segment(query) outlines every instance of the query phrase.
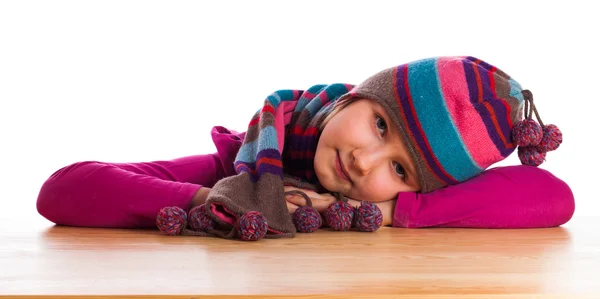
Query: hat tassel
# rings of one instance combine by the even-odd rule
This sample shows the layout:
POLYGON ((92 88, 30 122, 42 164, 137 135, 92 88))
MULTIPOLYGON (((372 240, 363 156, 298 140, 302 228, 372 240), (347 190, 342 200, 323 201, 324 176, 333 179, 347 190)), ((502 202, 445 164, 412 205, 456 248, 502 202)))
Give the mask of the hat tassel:
POLYGON ((533 102, 533 97, 531 91, 527 90, 523 90, 525 105, 525 119, 515 124, 511 132, 513 140, 518 146, 518 155, 520 160, 523 165, 539 166, 545 161, 546 153, 557 149, 563 141, 562 133, 558 127, 552 124, 544 125, 533 102), (539 124, 532 118, 534 112, 539 124))

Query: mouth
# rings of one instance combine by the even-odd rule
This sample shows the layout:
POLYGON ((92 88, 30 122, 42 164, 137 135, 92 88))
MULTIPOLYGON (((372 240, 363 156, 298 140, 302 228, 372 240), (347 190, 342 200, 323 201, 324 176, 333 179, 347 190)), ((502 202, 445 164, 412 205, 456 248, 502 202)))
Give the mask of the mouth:
POLYGON ((336 151, 336 161, 335 166, 338 176, 344 180, 348 181, 348 182, 352 183, 346 170, 341 160, 341 158, 339 154, 339 151, 336 151))

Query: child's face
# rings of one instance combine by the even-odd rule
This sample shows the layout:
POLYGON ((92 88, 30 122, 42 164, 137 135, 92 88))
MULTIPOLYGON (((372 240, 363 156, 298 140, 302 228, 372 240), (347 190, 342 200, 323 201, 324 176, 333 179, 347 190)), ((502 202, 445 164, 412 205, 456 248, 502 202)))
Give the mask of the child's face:
POLYGON ((396 198, 398 192, 419 191, 420 187, 415 171, 415 165, 411 159, 398 131, 383 107, 374 101, 361 99, 350 104, 341 110, 328 121, 322 131, 317 147, 314 162, 316 174, 323 187, 332 192, 339 192, 353 199, 374 202, 380 202, 396 198), (338 158, 346 175, 340 172, 338 158))

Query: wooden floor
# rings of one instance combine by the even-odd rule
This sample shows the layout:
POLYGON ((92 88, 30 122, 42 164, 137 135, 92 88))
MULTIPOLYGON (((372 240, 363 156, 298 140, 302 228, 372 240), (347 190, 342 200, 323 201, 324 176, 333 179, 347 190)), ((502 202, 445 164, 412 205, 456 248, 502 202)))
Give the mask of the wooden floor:
POLYGON ((92 295, 111 296, 146 295, 153 298, 165 295, 180 295, 185 298, 213 295, 250 295, 262 298, 284 298, 290 295, 315 295, 310 297, 337 298, 352 297, 371 298, 394 298, 430 294, 436 298, 507 297, 528 297, 536 293, 539 297, 568 298, 600 298, 600 221, 593 218, 575 219, 562 228, 523 230, 415 229, 384 228, 375 233, 341 232, 320 231, 312 234, 303 234, 293 239, 265 240, 258 242, 245 242, 203 237, 170 237, 151 231, 88 229, 21 224, 4 219, 0 225, 0 295, 53 295, 61 298, 65 295, 92 295))

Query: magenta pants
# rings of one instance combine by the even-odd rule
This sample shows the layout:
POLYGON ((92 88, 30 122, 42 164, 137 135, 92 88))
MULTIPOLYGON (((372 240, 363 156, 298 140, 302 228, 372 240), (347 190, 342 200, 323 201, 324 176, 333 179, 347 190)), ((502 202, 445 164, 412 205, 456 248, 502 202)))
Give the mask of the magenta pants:
POLYGON ((156 227, 156 216, 159 210, 166 206, 177 206, 186 210, 190 208, 193 196, 200 187, 211 187, 225 175, 219 154, 213 154, 189 156, 167 161, 159 161, 132 163, 110 163, 95 161, 78 162, 61 168, 51 175, 41 187, 37 201, 37 209, 40 214, 52 222, 61 225, 93 227, 146 228, 156 227))

